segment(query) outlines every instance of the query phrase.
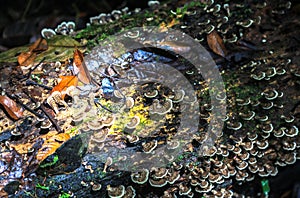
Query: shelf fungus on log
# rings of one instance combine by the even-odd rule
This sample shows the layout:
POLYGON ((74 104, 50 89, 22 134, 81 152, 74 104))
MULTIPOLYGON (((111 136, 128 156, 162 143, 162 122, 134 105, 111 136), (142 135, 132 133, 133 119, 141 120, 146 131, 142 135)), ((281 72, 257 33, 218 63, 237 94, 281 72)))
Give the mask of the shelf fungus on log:
POLYGON ((129 120, 131 121, 125 125, 126 128, 131 129, 135 129, 138 125, 140 122, 140 118, 137 116, 135 116, 129 120))
POLYGON ((157 146, 157 140, 153 140, 149 142, 144 142, 142 143, 143 151, 146 153, 151 153, 153 150, 154 152, 154 150, 157 146))
POLYGON ((163 104, 161 104, 159 100, 155 99, 149 109, 150 113, 155 114, 164 115, 168 113, 172 109, 173 105, 172 100, 168 99, 165 100, 163 104))
POLYGON ((127 135, 126 137, 129 143, 135 143, 139 141, 139 137, 136 135, 127 135))
POLYGON ((126 191, 123 197, 121 198, 134 198, 136 196, 136 192, 134 188, 132 186, 128 186, 126 189, 126 191))
POLYGON ((175 90, 174 93, 174 97, 173 98, 169 98, 175 103, 178 103, 182 101, 185 95, 185 94, 184 90, 175 90))
POLYGON ((136 172, 133 172, 131 175, 131 180, 135 183, 139 184, 143 184, 147 182, 149 178, 149 170, 147 169, 142 169, 136 172))
POLYGON ((108 196, 111 198, 120 198, 124 196, 125 194, 125 187, 122 185, 118 185, 120 186, 113 187, 110 185, 108 185, 107 188, 108 196))
POLYGON ((145 93, 144 94, 145 97, 150 98, 155 98, 158 94, 158 90, 154 89, 154 90, 149 91, 145 93))

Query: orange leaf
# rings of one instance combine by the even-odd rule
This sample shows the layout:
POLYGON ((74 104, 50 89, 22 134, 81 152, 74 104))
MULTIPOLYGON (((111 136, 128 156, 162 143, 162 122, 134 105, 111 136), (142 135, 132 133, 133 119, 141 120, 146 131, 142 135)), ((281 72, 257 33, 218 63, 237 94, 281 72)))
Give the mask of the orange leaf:
POLYGON ((83 54, 77 49, 74 51, 73 64, 75 72, 75 74, 82 83, 86 84, 90 84, 91 82, 91 77, 89 72, 86 66, 84 61, 83 54))
POLYGON ((207 39, 208 45, 213 52, 223 57, 225 57, 227 53, 227 51, 224 45, 223 40, 219 35, 217 32, 218 31, 213 30, 215 31, 213 31, 209 34, 207 35, 207 39))
POLYGON ((39 148, 39 150, 37 155, 37 159, 40 161, 43 161, 46 157, 52 154, 65 142, 69 139, 70 139, 70 135, 65 133, 61 133, 57 134, 58 133, 54 131, 50 131, 49 133, 41 137, 45 140, 45 142, 40 150, 39 148))
POLYGON ((38 152, 37 155, 37 159, 40 161, 42 161, 50 155, 54 153, 56 150, 61 144, 57 142, 54 141, 50 142, 47 141, 38 152))
POLYGON ((8 97, 6 96, 0 96, 0 104, 2 104, 5 110, 9 115, 9 116, 15 120, 17 120, 23 116, 23 108, 18 107, 18 106, 15 101, 14 101, 8 97))
MULTIPOLYGON (((60 76, 61 80, 51 91, 51 93, 55 91, 63 92, 64 91, 69 87, 72 86, 77 86, 78 82, 78 80, 77 76, 60 76)), ((66 94, 62 94, 62 99, 64 99, 65 95, 66 94)))
POLYGON ((32 147, 33 146, 32 143, 24 143, 26 144, 21 144, 15 145, 11 144, 11 147, 15 149, 19 154, 25 154, 29 152, 29 151, 32 147))

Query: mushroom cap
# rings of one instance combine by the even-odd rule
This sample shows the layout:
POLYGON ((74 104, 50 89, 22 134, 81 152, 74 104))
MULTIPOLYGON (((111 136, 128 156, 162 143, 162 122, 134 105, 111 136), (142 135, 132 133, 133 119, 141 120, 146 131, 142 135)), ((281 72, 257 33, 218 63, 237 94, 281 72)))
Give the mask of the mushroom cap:
POLYGON ((179 184, 179 193, 180 197, 182 195, 187 195, 191 192, 191 188, 186 184, 182 182, 182 183, 179 184))
POLYGON ((248 165, 249 164, 245 161, 241 161, 241 162, 237 164, 237 169, 242 170, 246 169, 248 165))
POLYGON ((120 186, 113 187, 109 185, 107 187, 108 196, 111 198, 120 198, 124 196, 125 194, 125 187, 122 185, 118 185, 120 186))
POLYGON ((272 124, 273 123, 269 123, 269 124, 264 125, 261 127, 263 132, 266 133, 271 133, 272 132, 274 128, 272 124))
POLYGON ((142 144, 143 150, 145 153, 151 153, 157 146, 157 140, 152 140, 152 141, 145 143, 147 142, 143 142, 142 144))
POLYGON ((205 180, 202 180, 199 185, 202 189, 203 187, 203 189, 208 187, 209 186, 209 182, 205 180))
POLYGON ((131 108, 134 106, 134 99, 131 97, 126 97, 126 99, 125 104, 126 108, 130 109, 131 108))
POLYGON ((170 150, 178 148, 180 146, 180 142, 176 140, 169 140, 171 141, 167 141, 167 149, 171 149, 170 150))
POLYGON ((146 183, 149 177, 149 170, 147 169, 143 169, 136 172, 133 172, 131 175, 131 179, 134 183, 141 184, 142 184, 146 183))
POLYGON ((180 177, 180 171, 177 171, 173 169, 170 169, 168 172, 167 179, 169 184, 174 184, 180 177))
POLYGON ((229 122, 229 121, 225 124, 227 124, 227 127, 228 129, 237 130, 241 129, 242 125, 242 123, 240 122, 229 122))
POLYGON ((163 104, 162 105, 158 99, 155 99, 149 109, 150 113, 155 114, 164 115, 166 114, 172 109, 173 105, 172 100, 168 99, 165 100, 163 104))
POLYGON ((256 142, 257 148, 262 149, 260 150, 266 149, 269 145, 268 140, 263 140, 259 141, 257 140, 256 142))
POLYGON ((102 187, 102 185, 98 183, 94 183, 92 186, 92 191, 99 191, 102 187))
POLYGON ((229 178, 230 176, 229 169, 228 171, 227 166, 224 166, 224 167, 219 170, 219 171, 223 178, 229 178))
POLYGON ((248 151, 252 150, 254 145, 252 141, 247 141, 243 143, 243 148, 247 151, 248 151))
POLYGON ((125 195, 121 198, 134 198, 136 195, 135 189, 131 186, 128 186, 126 189, 125 195))
POLYGON ((185 95, 185 94, 184 90, 178 90, 174 91, 175 94, 173 98, 172 99, 173 102, 176 103, 181 102, 183 99, 185 95))
POLYGON ((91 120, 93 121, 89 121, 87 125, 91 130, 98 130, 104 127, 102 123, 102 121, 98 120, 91 120))
POLYGON ((260 170, 259 169, 256 163, 254 164, 252 164, 248 166, 248 170, 252 173, 256 173, 260 170))
POLYGON ((166 185, 167 183, 167 179, 165 178, 153 179, 155 178, 150 178, 149 181, 150 185, 154 187, 162 187, 166 185))
POLYGON ((138 116, 133 116, 135 117, 131 118, 130 122, 125 125, 127 128, 131 129, 135 129, 140 122, 140 117, 138 116))
POLYGON ((43 121, 42 122, 40 128, 43 129, 48 129, 52 126, 52 122, 48 119, 47 119, 43 121))
POLYGON ((162 197, 163 198, 176 198, 178 197, 174 194, 176 193, 169 192, 169 190, 165 190, 167 191, 164 191, 164 193, 162 197))
POLYGON ((274 129, 274 133, 273 133, 275 137, 279 137, 277 138, 282 137, 286 134, 287 131, 287 128, 283 127, 279 128, 281 129, 275 130, 274 129))
POLYGON ((158 90, 154 89, 154 90, 149 91, 145 93, 144 94, 145 97, 149 98, 153 98, 157 96, 158 94, 158 90))
POLYGON ((106 139, 108 133, 108 129, 102 129, 98 131, 93 134, 91 138, 92 140, 98 143, 104 142, 106 139))
POLYGON ((128 135, 126 136, 129 143, 135 143, 139 141, 139 137, 136 135, 128 135))
POLYGON ((215 174, 209 173, 208 179, 211 183, 215 183, 220 180, 222 179, 221 175, 217 173, 215 174))
POLYGON ((298 135, 299 131, 298 127, 294 125, 291 127, 291 129, 285 131, 285 135, 289 137, 294 137, 298 135))
POLYGON ((109 116, 101 119, 103 127, 104 126, 110 126, 114 123, 115 119, 115 116, 109 116))
POLYGON ((151 177, 156 178, 154 179, 159 179, 165 177, 168 173, 168 169, 167 169, 163 167, 158 168, 156 167, 152 167, 151 170, 151 177))
POLYGON ((42 29, 41 33, 42 37, 48 39, 54 36, 55 35, 56 35, 55 31, 49 28, 46 28, 42 29))

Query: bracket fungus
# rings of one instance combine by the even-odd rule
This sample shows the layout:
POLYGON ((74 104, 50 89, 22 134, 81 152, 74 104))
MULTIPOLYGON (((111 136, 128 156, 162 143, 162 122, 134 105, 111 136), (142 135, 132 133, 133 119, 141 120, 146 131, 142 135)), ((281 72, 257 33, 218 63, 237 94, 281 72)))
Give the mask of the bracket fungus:
POLYGON ((149 170, 147 169, 142 169, 136 172, 133 172, 131 175, 131 180, 135 183, 139 184, 143 184, 147 182, 149 177, 149 170))
POLYGON ((142 143, 143 151, 146 153, 151 153, 156 148, 158 143, 157 144, 157 140, 153 140, 149 142, 144 142, 142 143))
POLYGON ((110 185, 108 185, 107 188, 108 196, 111 198, 120 198, 124 196, 125 194, 125 187, 122 185, 118 185, 120 186, 113 187, 110 185))
POLYGON ((135 129, 138 125, 140 123, 140 119, 139 116, 135 116, 129 120, 131 121, 125 125, 127 127, 125 128, 131 129, 135 129))
POLYGON ((161 102, 157 99, 155 99, 149 109, 150 113, 155 114, 164 115, 168 113, 172 109, 173 105, 172 100, 168 99, 165 100, 163 104, 161 104, 161 102))

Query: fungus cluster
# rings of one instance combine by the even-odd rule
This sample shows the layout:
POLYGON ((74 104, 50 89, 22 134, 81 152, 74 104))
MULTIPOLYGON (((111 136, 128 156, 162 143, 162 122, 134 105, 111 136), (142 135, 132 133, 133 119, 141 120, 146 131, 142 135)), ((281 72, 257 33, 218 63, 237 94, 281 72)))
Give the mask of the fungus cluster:
MULTIPOLYGON (((300 121, 291 111, 291 107, 283 102, 286 97, 286 91, 277 84, 283 78, 289 79, 289 85, 295 86, 298 79, 298 71, 288 56, 279 60, 254 58, 242 66, 238 73, 249 82, 240 85, 247 91, 242 91, 233 86, 228 85, 227 97, 220 96, 219 100, 226 100, 228 104, 228 112, 226 118, 224 118, 225 126, 215 145, 208 148, 200 157, 187 149, 188 157, 183 157, 179 161, 174 158, 170 159, 171 165, 164 167, 154 167, 131 173, 131 181, 136 185, 148 186, 153 189, 160 188, 164 189, 160 197, 179 197, 183 196, 192 197, 229 197, 240 196, 235 187, 253 180, 277 175, 279 167, 294 164, 299 157, 299 129, 296 123, 300 121), (251 84, 257 85, 257 89, 253 90, 251 84)), ((208 34, 215 29, 224 36, 225 42, 230 43, 238 42, 250 28, 260 24, 261 16, 250 17, 241 10, 245 9, 252 10, 252 5, 233 4, 217 4, 212 2, 205 6, 203 10, 191 14, 210 13, 199 17, 199 26, 204 26, 203 31, 199 33, 200 41, 204 33, 208 34)), ((148 101, 152 101, 154 105, 150 107, 151 112, 158 114, 170 108, 168 112, 174 113, 176 102, 184 101, 184 91, 179 91, 163 100, 166 104, 160 101, 161 89, 153 87, 142 94, 148 101)), ((203 122, 209 121, 210 112, 214 107, 207 103, 202 105, 200 115, 203 122)), ((155 152, 156 140, 142 141, 143 151, 147 153, 155 152)), ((204 139, 201 129, 193 139, 201 144, 204 139)), ((166 142, 169 149, 176 147, 180 142, 166 142)), ((267 3, 253 5, 253 6, 260 9, 268 6, 267 3)), ((137 136, 127 135, 128 139, 139 141, 137 136)), ((198 151, 199 147, 196 143, 191 150, 198 151)), ((135 188, 137 193, 141 193, 140 189, 135 188)), ((192 71, 189 75, 193 76, 192 71)))
POLYGON ((70 21, 68 22, 63 22, 56 27, 55 30, 54 30, 50 28, 46 28, 42 29, 41 33, 42 37, 48 39, 52 37, 57 34, 64 35, 68 35, 73 33, 76 27, 74 22, 70 21))

